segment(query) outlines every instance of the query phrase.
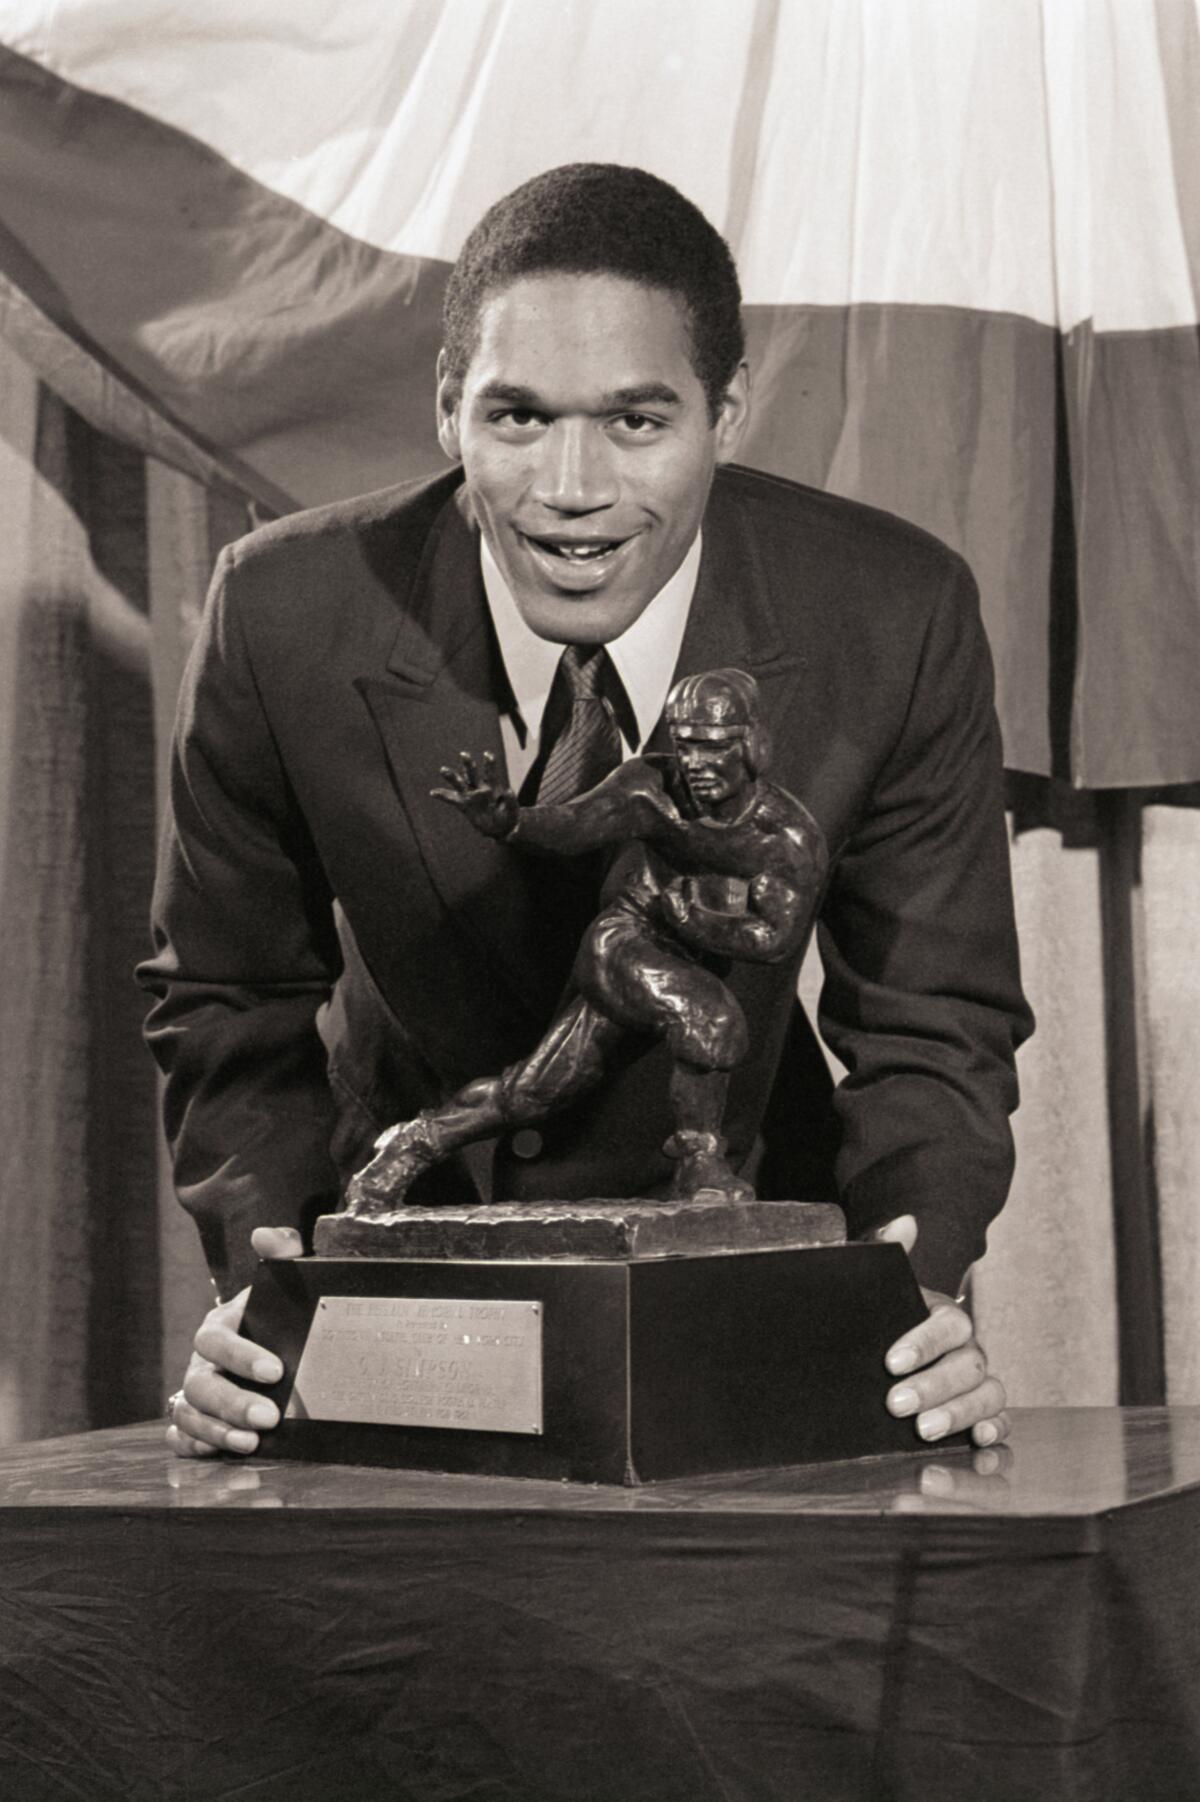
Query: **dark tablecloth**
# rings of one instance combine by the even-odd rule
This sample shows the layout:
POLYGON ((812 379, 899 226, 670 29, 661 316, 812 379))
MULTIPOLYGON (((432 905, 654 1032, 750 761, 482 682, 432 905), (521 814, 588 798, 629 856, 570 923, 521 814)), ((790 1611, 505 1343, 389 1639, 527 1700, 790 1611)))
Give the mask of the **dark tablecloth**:
POLYGON ((918 1802, 1147 1802, 1200 1796, 1200 1410, 1094 1410, 1019 1414, 1011 1455, 948 1453, 663 1485, 640 1491, 289 1465, 174 1464, 163 1452, 159 1426, 99 1433, 0 1452, 0 1795, 8 1802, 173 1800, 226 1802, 781 1802, 903 1798, 918 1802))

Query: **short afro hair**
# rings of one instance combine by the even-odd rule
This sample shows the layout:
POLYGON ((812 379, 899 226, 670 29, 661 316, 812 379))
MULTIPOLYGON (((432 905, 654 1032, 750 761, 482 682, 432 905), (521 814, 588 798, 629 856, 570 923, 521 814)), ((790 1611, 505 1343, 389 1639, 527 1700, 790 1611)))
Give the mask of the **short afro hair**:
POLYGON ((491 207, 469 235, 451 273, 444 301, 444 345, 447 372, 454 386, 461 385, 477 345, 481 310, 488 295, 523 277, 546 273, 609 274, 671 293, 683 304, 690 328, 693 367, 706 393, 712 422, 745 351, 738 276, 728 245, 697 207, 666 181, 638 168, 615 164, 581 163, 560 166, 531 179, 491 207))

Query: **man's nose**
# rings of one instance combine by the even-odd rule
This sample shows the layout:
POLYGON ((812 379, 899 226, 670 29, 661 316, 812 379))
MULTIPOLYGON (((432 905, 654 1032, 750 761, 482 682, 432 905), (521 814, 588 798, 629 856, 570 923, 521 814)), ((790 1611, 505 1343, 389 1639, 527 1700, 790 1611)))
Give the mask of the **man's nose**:
POLYGON ((565 513, 586 513, 612 506, 618 498, 619 489, 612 460, 612 449, 601 428, 593 421, 561 418, 554 422, 542 439, 540 460, 534 485, 535 498, 548 508, 565 513))

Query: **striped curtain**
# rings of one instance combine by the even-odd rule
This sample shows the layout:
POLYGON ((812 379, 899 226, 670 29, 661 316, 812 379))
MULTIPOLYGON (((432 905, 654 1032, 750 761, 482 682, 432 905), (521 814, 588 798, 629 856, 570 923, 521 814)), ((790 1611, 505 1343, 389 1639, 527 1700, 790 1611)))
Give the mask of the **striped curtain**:
POLYGON ((126 1416, 158 1393, 158 1334, 171 1378, 200 1289, 192 1250, 156 1199, 152 1096, 124 971, 140 951, 156 780, 175 683, 212 554, 250 520, 435 469, 431 390, 442 284, 467 228, 490 202, 536 171, 563 160, 621 160, 654 169, 692 196, 728 236, 742 271, 757 402, 747 461, 899 511, 963 550, 978 575, 997 666, 1023 947, 1041 1030, 1024 1055, 1018 1185, 976 1278, 976 1307, 1018 1400, 1200 1399, 1194 1186, 1200 1147, 1189 1088, 1197 1058, 1196 797, 1200 757, 1197 475, 1200 471, 1200 24, 1194 0, 580 0, 207 1, 203 10, 152 0, 0 0, 0 479, 8 528, 0 553, 0 834, 6 1014, 0 1153, 8 1260, 1 1398, 10 1434, 126 1416))

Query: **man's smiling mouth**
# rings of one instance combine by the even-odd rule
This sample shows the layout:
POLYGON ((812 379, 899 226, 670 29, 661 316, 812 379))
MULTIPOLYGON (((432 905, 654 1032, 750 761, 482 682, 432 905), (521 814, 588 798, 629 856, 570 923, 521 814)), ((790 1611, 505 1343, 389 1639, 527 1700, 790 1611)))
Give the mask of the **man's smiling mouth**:
POLYGON ((621 538, 582 537, 565 534, 531 534, 519 531, 520 540, 528 557, 552 590, 567 595, 595 594, 605 588, 624 564, 638 537, 637 533, 621 538))
POLYGON ((628 540, 620 539, 590 540, 585 541, 544 537, 523 534, 528 543, 543 551, 570 562, 583 563, 597 560, 619 549, 628 540))

